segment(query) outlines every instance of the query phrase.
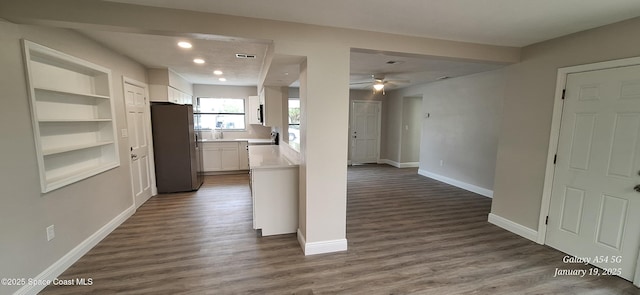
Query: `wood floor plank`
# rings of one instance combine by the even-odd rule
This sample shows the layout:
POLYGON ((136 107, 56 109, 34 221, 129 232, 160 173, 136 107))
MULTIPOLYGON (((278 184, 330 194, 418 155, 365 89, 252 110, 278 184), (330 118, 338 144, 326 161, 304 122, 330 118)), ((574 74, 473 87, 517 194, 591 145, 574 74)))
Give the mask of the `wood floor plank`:
POLYGON ((347 227, 348 251, 339 253, 304 256, 294 234, 258 238, 252 227, 252 207, 247 175, 230 175, 208 176, 205 185, 198 192, 155 196, 141 207, 134 215, 59 277, 64 279, 93 278, 92 286, 49 286, 41 293, 46 294, 339 294, 640 294, 639 290, 629 282, 616 277, 553 277, 556 268, 573 269, 586 269, 591 266, 562 264, 562 258, 565 254, 525 239, 487 223, 487 218, 491 205, 490 199, 417 175, 416 169, 398 169, 384 165, 365 165, 348 168, 347 227))

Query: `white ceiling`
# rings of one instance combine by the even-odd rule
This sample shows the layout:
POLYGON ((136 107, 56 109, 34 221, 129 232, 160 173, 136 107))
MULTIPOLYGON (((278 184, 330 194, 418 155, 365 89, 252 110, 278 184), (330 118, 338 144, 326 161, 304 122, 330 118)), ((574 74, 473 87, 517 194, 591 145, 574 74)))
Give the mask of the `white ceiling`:
POLYGON ((378 76, 382 76, 387 80, 409 80, 409 83, 402 83, 395 85, 385 85, 386 89, 391 89, 405 87, 418 84, 422 84, 435 81, 442 77, 449 78, 463 76, 486 71, 494 70, 506 66, 503 64, 497 64, 448 59, 420 56, 410 56, 401 54, 387 53, 375 53, 352 50, 350 57, 350 82, 353 83, 368 81, 372 82, 371 84, 360 84, 351 86, 352 89, 370 89, 373 83, 372 74, 378 76), (395 64, 388 64, 391 60, 395 64))
POLYGON ((520 47, 576 32, 635 17, 640 15, 640 1, 636 0, 405 0, 398 1, 380 0, 229 0, 110 0, 117 2, 199 11, 310 24, 374 31, 469 42, 520 47))
MULTIPOLYGON (((111 0, 117 2, 191 10, 303 23, 401 34, 497 45, 522 46, 630 18, 640 15, 640 0, 467 0, 405 0, 392 2, 380 0, 259 0, 111 0)), ((188 38, 115 32, 93 31, 81 31, 86 35, 128 56, 149 68, 171 68, 191 82, 197 84, 230 85, 241 86, 256 85, 268 45, 263 42, 239 39, 223 40, 204 35, 188 38), (176 43, 181 40, 190 40, 195 47, 188 50, 177 48, 176 43), (252 60, 237 60, 234 53, 256 54, 257 58, 252 60), (211 72, 217 69, 222 70, 227 81, 221 82, 211 72), (205 65, 196 65, 191 61, 196 57, 206 59, 205 65)), ((353 51, 351 55, 351 82, 371 81, 371 75, 383 74, 388 79, 410 80, 397 86, 389 85, 388 89, 432 82, 443 76, 456 77, 496 69, 504 65, 392 53, 353 51), (400 61, 390 66, 387 61, 400 61)), ((269 75, 266 84, 289 84, 296 79, 284 73, 298 74, 291 66, 278 63, 278 76, 269 75)), ((360 84, 350 88, 365 89, 370 85, 360 84)))
POLYGON ((258 75, 263 64, 268 44, 243 40, 226 41, 202 39, 193 37, 181 37, 115 32, 81 30, 82 33, 135 60, 149 68, 170 68, 187 80, 195 84, 253 86, 257 85, 258 75), (234 56, 237 53, 251 54, 256 55, 256 59, 238 59, 234 56), (182 49, 177 46, 178 41, 189 41, 194 46, 189 49, 182 49), (218 80, 219 76, 213 76, 213 70, 221 70, 225 74, 221 76, 228 80, 224 82, 218 80), (205 64, 195 64, 192 60, 196 58, 201 58, 205 60, 205 64))
MULTIPOLYGON (((181 37, 131 33, 83 30, 83 34, 127 56, 149 68, 170 68, 192 83, 212 85, 255 86, 264 60, 268 44, 246 41, 226 41, 202 39, 191 37, 181 37), (256 54, 256 59, 236 59, 235 53, 256 54), (178 41, 189 41, 194 46, 190 49, 182 49, 177 46, 178 41), (222 70, 227 81, 219 81, 217 76, 213 75, 213 70, 222 70), (203 58, 206 64, 193 64, 193 58, 203 58)), ((351 82, 373 81, 371 75, 383 74, 387 79, 405 79, 411 82, 397 85, 388 85, 386 89, 390 89, 431 82, 442 76, 455 77, 496 69, 504 65, 455 60, 447 60, 421 56, 410 56, 399 54, 352 51, 350 64, 351 82), (397 61, 394 65, 387 64, 388 61, 397 61)), ((265 84, 282 86, 289 85, 297 80, 299 69, 295 66, 303 60, 299 57, 279 57, 274 60, 265 84)), ((369 89, 371 85, 360 84, 351 86, 352 89, 369 89)))

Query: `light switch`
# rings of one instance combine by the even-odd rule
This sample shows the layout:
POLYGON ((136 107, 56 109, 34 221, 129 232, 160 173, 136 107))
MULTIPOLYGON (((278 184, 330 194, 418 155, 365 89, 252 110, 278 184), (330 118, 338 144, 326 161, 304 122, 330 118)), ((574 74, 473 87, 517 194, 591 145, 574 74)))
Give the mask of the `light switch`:
POLYGON ((47 241, 51 241, 54 237, 55 239, 55 232, 54 225, 50 225, 50 226, 46 228, 47 240, 47 241))
POLYGON ((126 129, 121 129, 121 134, 122 138, 127 138, 128 136, 128 130, 126 129))

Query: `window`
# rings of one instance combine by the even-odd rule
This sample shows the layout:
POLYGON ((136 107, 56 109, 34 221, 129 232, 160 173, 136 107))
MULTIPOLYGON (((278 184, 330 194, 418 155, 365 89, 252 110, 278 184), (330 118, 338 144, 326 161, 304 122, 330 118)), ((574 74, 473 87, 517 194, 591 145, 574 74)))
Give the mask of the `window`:
POLYGON ((288 137, 290 143, 294 142, 300 144, 300 102, 299 98, 289 98, 288 105, 288 137))
POLYGON ((197 97, 197 107, 195 113, 195 128, 201 130, 211 130, 215 129, 220 130, 245 130, 245 100, 241 98, 219 98, 197 97))

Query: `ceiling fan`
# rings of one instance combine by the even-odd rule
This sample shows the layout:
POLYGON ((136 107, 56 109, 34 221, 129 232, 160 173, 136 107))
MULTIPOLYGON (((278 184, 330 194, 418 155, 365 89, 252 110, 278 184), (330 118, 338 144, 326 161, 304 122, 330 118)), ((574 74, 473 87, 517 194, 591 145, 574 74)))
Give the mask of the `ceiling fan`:
POLYGON ((381 91, 384 96, 385 94, 385 86, 389 85, 390 86, 397 86, 400 84, 405 84, 410 83, 410 80, 402 79, 387 79, 384 74, 372 74, 367 81, 351 82, 350 85, 366 85, 367 87, 372 86, 374 94, 381 91))

